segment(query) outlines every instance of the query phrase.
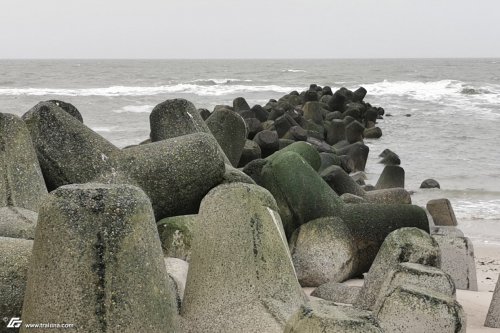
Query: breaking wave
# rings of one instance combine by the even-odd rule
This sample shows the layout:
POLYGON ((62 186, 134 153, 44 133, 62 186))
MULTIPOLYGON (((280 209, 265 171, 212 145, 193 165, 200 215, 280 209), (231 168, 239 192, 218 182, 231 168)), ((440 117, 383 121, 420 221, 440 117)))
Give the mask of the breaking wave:
POLYGON ((240 84, 224 85, 217 84, 213 85, 186 83, 181 84, 154 86, 114 86, 98 88, 81 88, 71 89, 49 88, 0 88, 0 95, 9 96, 47 96, 51 95, 56 96, 104 96, 108 97, 127 96, 147 96, 176 93, 181 94, 192 94, 200 96, 219 96, 235 94, 258 92, 270 92, 287 93, 294 90, 301 89, 305 87, 288 87, 276 85, 242 85, 240 84))

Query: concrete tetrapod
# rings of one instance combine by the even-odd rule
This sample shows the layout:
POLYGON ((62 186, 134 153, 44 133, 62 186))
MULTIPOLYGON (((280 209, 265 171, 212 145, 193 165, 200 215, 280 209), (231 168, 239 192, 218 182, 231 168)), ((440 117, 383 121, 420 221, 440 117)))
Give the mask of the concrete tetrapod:
MULTIPOLYGON (((175 298, 170 293, 168 278, 150 201, 143 191, 136 187, 125 185, 109 185, 90 183, 81 185, 66 185, 52 192, 41 205, 23 306, 22 320, 27 323, 47 323, 74 324, 73 332, 176 332, 175 298)), ((20 332, 30 332, 24 326, 20 332)))
POLYGON ((415 228, 401 228, 389 234, 384 241, 368 273, 365 278, 364 284, 355 303, 357 307, 368 310, 372 310, 379 296, 383 283, 390 275, 392 271, 401 263, 408 262, 422 264, 429 266, 436 267, 440 267, 440 251, 437 242, 427 233, 422 230, 415 228))
POLYGON ((11 206, 21 207, 32 211, 37 212, 40 201, 47 192, 45 184, 34 147, 28 130, 25 124, 19 117, 9 114, 0 113, 0 207, 11 206))
POLYGON ((282 332, 287 318, 306 301, 296 277, 274 198, 267 190, 255 185, 239 183, 219 185, 210 191, 201 203, 192 249, 191 258, 181 313, 185 322, 184 327, 186 332, 282 332))
POLYGON ((116 147, 55 105, 50 103, 39 103, 23 116, 31 133, 43 173, 50 190, 66 184, 83 183, 94 181, 105 183, 122 183, 138 186, 149 196, 157 219, 170 216, 196 213, 202 198, 211 188, 221 182, 225 171, 224 159, 220 152, 216 141, 210 133, 196 133, 121 150, 116 147))
POLYGON ((28 267, 30 261, 33 244, 32 240, 4 237, 0 237, 0 329, 0 333, 8 333, 17 332, 17 329, 7 328, 7 325, 12 318, 20 318, 26 286, 27 273, 28 267))

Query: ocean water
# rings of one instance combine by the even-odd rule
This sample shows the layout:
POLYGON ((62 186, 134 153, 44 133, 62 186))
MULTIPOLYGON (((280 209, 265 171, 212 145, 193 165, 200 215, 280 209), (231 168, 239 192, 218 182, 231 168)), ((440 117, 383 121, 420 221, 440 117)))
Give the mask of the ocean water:
POLYGON ((244 96, 250 104, 265 104, 268 99, 277 98, 293 90, 303 90, 311 83, 339 88, 343 86, 353 89, 363 85, 368 91, 365 101, 385 108, 387 116, 378 123, 384 134, 381 139, 365 141, 371 150, 367 168, 368 182, 374 184, 383 168, 378 162, 378 154, 387 147, 399 154, 406 172, 406 189, 415 191, 413 202, 422 206, 432 198, 450 198, 459 222, 459 227, 477 243, 500 243, 500 85, 500 59, 409 59, 401 60, 380 60, 0 60, 0 112, 22 115, 41 100, 59 99, 72 103, 80 110, 87 125, 119 147, 139 143, 149 136, 149 113, 156 104, 171 98, 186 98, 197 106, 211 109, 218 104, 231 104, 235 97, 244 96), (420 190, 419 185, 425 178, 434 178, 440 182, 442 190, 420 190))

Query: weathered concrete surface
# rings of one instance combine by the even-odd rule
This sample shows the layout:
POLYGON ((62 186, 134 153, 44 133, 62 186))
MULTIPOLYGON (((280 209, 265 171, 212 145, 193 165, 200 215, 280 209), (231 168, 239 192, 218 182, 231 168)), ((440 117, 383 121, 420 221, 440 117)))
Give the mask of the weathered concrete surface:
POLYGON ((433 219, 435 226, 457 226, 457 220, 450 202, 448 199, 437 199, 431 200, 427 203, 426 207, 433 219))
POLYGON ((284 333, 336 333, 340 332, 345 333, 381 333, 385 332, 380 327, 375 317, 368 311, 361 310, 351 307, 334 305, 334 303, 326 301, 313 301, 304 305, 288 320, 284 333))
POLYGON ((288 151, 278 155, 263 166, 261 174, 261 184, 272 193, 278 203, 279 211, 287 237, 290 237, 297 227, 309 221, 322 217, 339 215, 342 203, 337 194, 325 183, 314 169, 298 154, 292 151, 288 151))
POLYGON ((208 127, 229 160, 232 166, 237 167, 239 161, 244 147, 247 135, 245 122, 240 115, 230 110, 223 109, 214 111, 206 121, 208 127))
POLYGON ((202 132, 209 133, 209 129, 194 105, 194 104, 184 99, 169 99, 155 106, 150 115, 150 126, 151 132, 150 136, 152 142, 160 141, 198 132, 202 132))
POLYGON ((189 262, 191 254, 191 248, 193 237, 193 231, 196 221, 197 215, 192 215, 174 216, 163 219, 157 222, 157 226, 164 255, 167 257, 178 258, 189 262))
POLYGON ((500 328, 500 278, 497 282, 495 289, 486 319, 485 324, 485 326, 495 328, 500 328))
POLYGON ((31 254, 34 241, 21 239, 5 237, 0 237, 0 333, 7 333, 18 332, 19 329, 7 328, 8 321, 13 317, 20 317, 22 308, 26 285, 28 266, 31 258, 31 254))
POLYGON ((455 286, 451 277, 440 269, 434 267, 413 263, 406 262, 395 266, 390 272, 382 283, 374 308, 374 309, 378 309, 387 296, 391 294, 396 288, 405 285, 410 285, 419 287, 425 290, 431 290, 448 296, 451 298, 455 299, 455 286))
POLYGON ((416 228, 401 228, 389 234, 383 243, 365 278, 364 284, 355 304, 357 307, 368 310, 372 310, 378 298, 383 283, 388 277, 392 270, 399 264, 404 262, 417 263, 435 267, 439 267, 440 263, 440 252, 437 242, 428 234, 424 231, 416 228))
POLYGON ((29 239, 33 239, 34 237, 36 225, 38 214, 30 210, 25 209, 18 207, 9 206, 0 208, 0 237, 7 237, 29 239))
POLYGON ((63 185, 75 183, 99 182, 104 183, 124 183, 140 187, 150 197, 157 219, 172 216, 196 213, 202 198, 211 188, 221 182, 225 171, 224 159, 219 150, 218 144, 211 134, 203 133, 196 133, 121 150, 117 148, 73 117, 51 103, 40 103, 23 116, 31 132, 45 178, 51 190, 63 185))
POLYGON ((478 289, 475 263, 474 256, 474 250, 472 242, 466 237, 457 237, 435 234, 433 237, 439 245, 441 254, 441 269, 452 277, 453 280, 457 289, 477 291, 478 289))
POLYGON ((409 333, 435 332, 446 333, 466 333, 466 327, 465 314, 460 304, 450 297, 443 294, 409 285, 396 288, 390 295, 388 295, 385 299, 380 308, 373 312, 378 318, 380 326, 385 333, 398 333, 402 332, 409 333))
POLYGON ((297 280, 282 227, 275 200, 268 191, 255 185, 234 183, 219 186, 214 189, 203 199, 198 217, 182 310, 182 315, 186 323, 184 328, 188 332, 282 332, 286 320, 306 299, 297 280))
POLYGON ((0 207, 10 206, 21 207, 36 212, 43 196, 47 194, 47 190, 38 161, 36 152, 33 145, 30 134, 26 125, 19 117, 9 114, 0 113, 0 207))
MULTIPOLYGON (((66 185, 52 192, 41 205, 33 249, 33 257, 29 269, 22 316, 23 322, 34 323, 45 322, 75 324, 75 332, 176 332, 174 296, 170 294, 168 278, 150 201, 141 189, 127 185, 109 185, 89 183, 81 185, 66 185)), ((20 332, 29 332, 28 328, 20 332)))
POLYGON ((328 282, 316 288, 311 294, 311 296, 317 297, 338 303, 353 304, 358 296, 361 289, 361 287, 357 286, 350 286, 346 284, 342 283, 334 282, 328 282))
POLYGON ((337 217, 327 217, 314 220, 302 225, 295 231, 290 240, 290 251, 298 279, 302 287, 316 287, 330 281, 341 282, 350 277, 357 259, 357 249, 354 243, 353 238, 349 230, 341 219, 337 217))

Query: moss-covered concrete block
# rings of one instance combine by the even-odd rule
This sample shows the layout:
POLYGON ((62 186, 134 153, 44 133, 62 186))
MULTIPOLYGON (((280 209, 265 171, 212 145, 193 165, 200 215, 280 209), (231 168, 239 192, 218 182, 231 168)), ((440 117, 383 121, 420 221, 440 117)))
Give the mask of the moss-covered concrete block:
POLYGON ((33 241, 29 240, 6 237, 0 237, 0 329, 0 333, 10 333, 20 331, 17 329, 11 328, 7 328, 8 321, 13 317, 21 317, 22 308, 26 285, 28 266, 30 262, 32 249, 33 245, 33 241))
POLYGON ((282 332, 286 320, 306 299, 299 285, 291 259, 274 198, 268 191, 259 186, 240 183, 235 183, 217 186, 202 201, 196 225, 189 270, 181 313, 186 323, 186 332, 282 332))
POLYGON ((409 285, 405 285, 395 289, 391 294, 386 297, 380 308, 375 312, 381 327, 385 333, 398 333, 402 332, 409 333, 434 332, 447 333, 466 333, 466 318, 463 309, 459 303, 449 296, 433 291, 409 285))
MULTIPOLYGON (((40 209, 34 244, 31 264, 28 271, 28 277, 23 307, 22 320, 28 323, 71 323, 75 325, 74 332, 176 332, 174 299, 168 288, 169 283, 151 204, 145 193, 137 187, 126 185, 109 185, 89 183, 82 185, 68 185, 59 188, 46 197, 40 209)), ((30 331, 23 328, 21 332, 30 331)))
POLYGON ((296 228, 305 223, 321 217, 334 216, 338 216, 342 204, 337 194, 325 183, 314 169, 298 154, 291 151, 287 151, 277 156, 263 166, 260 180, 262 185, 271 192, 276 199, 283 222, 284 230, 289 238, 296 228))
POLYGON ((398 287, 405 285, 417 286, 426 290, 432 290, 455 299, 455 286, 452 279, 449 275, 438 268, 419 264, 406 262, 396 265, 391 271, 382 283, 376 302, 374 306, 375 311, 380 308, 385 298, 389 295, 398 287))
POLYGON ((0 113, 0 207, 11 206, 19 207, 36 212, 43 196, 47 194, 47 190, 29 131, 25 124, 19 117, 9 114, 0 113))
POLYGON ((197 215, 185 215, 181 216, 168 217, 157 222, 157 226, 164 255, 167 257, 178 258, 189 262, 191 253, 191 249, 193 237, 193 229, 195 225, 197 215))
POLYGON ((436 267, 440 267, 440 251, 437 242, 426 232, 417 228, 401 228, 390 233, 384 241, 373 262, 365 278, 364 284, 355 304, 359 308, 370 310, 373 309, 379 295, 383 283, 388 277, 391 272, 398 264, 406 262, 423 264, 429 266, 436 267))

